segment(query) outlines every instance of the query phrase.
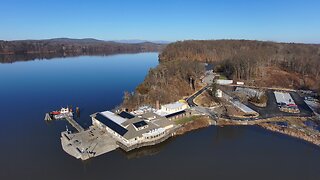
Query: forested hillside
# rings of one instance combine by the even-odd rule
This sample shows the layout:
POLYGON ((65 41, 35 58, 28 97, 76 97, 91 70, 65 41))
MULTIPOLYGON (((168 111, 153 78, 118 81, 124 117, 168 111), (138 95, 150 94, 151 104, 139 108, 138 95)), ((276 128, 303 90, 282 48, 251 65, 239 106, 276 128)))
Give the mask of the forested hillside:
POLYGON ((155 106, 157 100, 162 104, 172 102, 180 99, 184 96, 192 94, 197 87, 198 89, 199 78, 204 74, 205 68, 204 64, 199 62, 191 61, 184 61, 176 60, 178 61, 166 62, 162 62, 155 68, 150 70, 148 74, 143 83, 139 85, 136 89, 134 93, 126 92, 124 96, 124 102, 121 106, 129 109, 133 109, 138 107, 142 105, 151 105, 155 106))
POLYGON ((217 41, 188 41, 178 42, 167 45, 159 56, 160 60, 159 66, 151 70, 142 84, 137 87, 135 93, 125 93, 124 101, 122 106, 130 109, 147 104, 154 105, 158 99, 162 104, 175 101, 187 95, 190 95, 194 90, 190 83, 190 77, 194 80, 193 85, 197 86, 199 79, 204 73, 204 67, 202 62, 209 62, 215 64, 214 69, 232 79, 245 81, 249 85, 273 87, 282 87, 299 89, 300 88, 320 90, 320 45, 294 44, 255 41, 237 40, 219 40, 217 41))
POLYGON ((217 70, 223 73, 228 77, 232 79, 245 80, 252 83, 255 79, 257 84, 262 82, 267 85, 284 86, 291 86, 295 88, 300 88, 303 86, 309 87, 314 89, 319 88, 320 70, 320 45, 304 44, 280 43, 242 40, 212 40, 208 41, 188 41, 178 42, 168 45, 161 54, 160 57, 160 61, 167 61, 186 60, 191 61, 214 62, 217 70), (282 78, 284 81, 272 82, 278 73, 278 78, 282 78))

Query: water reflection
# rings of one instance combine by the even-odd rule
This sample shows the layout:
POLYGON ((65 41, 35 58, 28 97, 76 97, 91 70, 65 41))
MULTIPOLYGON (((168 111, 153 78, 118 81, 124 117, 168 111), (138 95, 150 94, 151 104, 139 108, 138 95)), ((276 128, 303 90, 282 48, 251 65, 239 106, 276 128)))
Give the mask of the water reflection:
POLYGON ((38 54, 9 54, 3 55, 5 54, 0 54, 0 63, 10 63, 26 61, 39 60, 48 60, 56 58, 63 58, 67 59, 72 57, 89 56, 102 56, 100 57, 106 56, 122 54, 138 54, 142 52, 132 51, 126 51, 128 52, 118 53, 120 52, 104 53, 67 53, 69 54, 63 53, 58 53, 38 54))
POLYGON ((215 131, 215 133, 213 137, 214 143, 225 142, 223 141, 230 140, 234 140, 243 138, 244 134, 245 136, 246 131, 245 129, 240 127, 234 126, 233 128, 227 127, 217 127, 215 131))
POLYGON ((159 144, 151 146, 144 147, 127 152, 123 151, 124 150, 120 150, 118 151, 128 159, 130 160, 132 159, 136 159, 149 156, 153 156, 158 154, 168 145, 173 142, 175 138, 173 137, 159 144))
POLYGON ((0 119, 1 123, 0 130, 1 140, 0 147, 2 156, 0 166, 0 179, 44 179, 48 180, 65 179, 127 179, 132 178, 160 180, 171 178, 184 179, 246 179, 250 180, 263 179, 282 179, 299 180, 303 179, 320 180, 320 152, 319 147, 312 146, 302 141, 253 127, 211 127, 188 133, 182 136, 176 137, 158 145, 139 149, 128 153, 119 150, 111 152, 83 162, 65 153, 61 148, 60 131, 73 128, 64 121, 56 121, 52 123, 45 123, 43 119, 46 112, 71 104, 81 108, 81 116, 76 120, 82 125, 87 126, 91 124, 89 115, 95 112, 111 109, 121 103, 124 91, 133 91, 138 84, 142 82, 149 69, 158 65, 158 54, 154 53, 133 55, 122 55, 103 57, 82 57, 9 64, 0 64, 0 119))

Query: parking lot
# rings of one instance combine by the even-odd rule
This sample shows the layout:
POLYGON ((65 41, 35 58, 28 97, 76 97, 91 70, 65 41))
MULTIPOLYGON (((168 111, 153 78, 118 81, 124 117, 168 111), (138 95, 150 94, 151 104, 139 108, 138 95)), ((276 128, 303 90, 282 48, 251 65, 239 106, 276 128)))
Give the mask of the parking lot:
POLYGON ((273 90, 268 90, 267 89, 266 94, 268 98, 267 105, 266 107, 258 107, 250 103, 246 103, 247 106, 256 111, 260 114, 259 118, 268 118, 282 116, 304 116, 304 117, 313 115, 313 112, 306 103, 305 103, 303 98, 299 96, 296 92, 288 92, 290 95, 292 99, 299 109, 300 111, 300 113, 293 113, 283 112, 278 108, 278 104, 273 90))

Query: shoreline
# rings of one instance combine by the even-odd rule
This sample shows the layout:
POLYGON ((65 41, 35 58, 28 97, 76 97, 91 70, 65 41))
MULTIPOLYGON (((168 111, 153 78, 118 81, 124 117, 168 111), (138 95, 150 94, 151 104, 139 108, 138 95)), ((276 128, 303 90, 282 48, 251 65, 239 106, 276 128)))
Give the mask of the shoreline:
POLYGON ((270 131, 275 132, 286 135, 290 137, 295 138, 302 140, 303 140, 310 143, 318 146, 319 148, 320 146, 320 135, 308 135, 308 134, 301 131, 295 130, 296 129, 284 128, 276 125, 266 124, 259 124, 258 126, 262 128, 270 131))
POLYGON ((202 116, 199 116, 199 119, 194 120, 181 125, 175 132, 173 136, 173 137, 177 136, 181 136, 188 133, 196 130, 205 128, 210 126, 211 125, 212 125, 211 121, 212 121, 210 118, 202 116))
MULTIPOLYGON (((217 124, 215 125, 209 122, 213 121, 212 120, 208 118, 202 118, 207 120, 207 124, 205 124, 203 120, 202 124, 197 122, 198 120, 193 121, 183 124, 176 132, 174 136, 181 136, 190 132, 205 128, 211 126, 217 126, 221 127, 226 126, 252 126, 256 125, 266 130, 273 132, 280 133, 280 134, 289 136, 290 138, 294 138, 302 140, 317 146, 320 147, 320 133, 314 134, 307 133, 297 129, 295 129, 288 127, 282 127, 278 125, 265 122, 250 122, 250 123, 242 121, 236 121, 230 120, 226 121, 223 119, 219 119, 217 124)), ((282 120, 282 122, 286 122, 286 120, 282 120)), ((280 122, 274 120, 273 122, 280 122)), ((269 120, 268 122, 272 122, 272 121, 269 120)))

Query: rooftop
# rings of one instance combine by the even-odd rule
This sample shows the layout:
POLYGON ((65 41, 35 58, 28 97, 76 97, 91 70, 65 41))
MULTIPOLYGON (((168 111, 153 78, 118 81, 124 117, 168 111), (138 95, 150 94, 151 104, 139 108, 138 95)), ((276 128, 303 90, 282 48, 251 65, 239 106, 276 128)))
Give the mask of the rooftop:
POLYGON ((143 120, 135 123, 132 124, 137 128, 143 127, 147 125, 149 125, 143 120))
POLYGON ((122 136, 126 134, 128 130, 123 127, 115 122, 109 118, 105 116, 101 113, 97 113, 95 117, 95 118, 108 127, 119 134, 120 135, 122 136))
POLYGON ((103 111, 105 112, 101 112, 101 114, 109 119, 110 119, 119 125, 120 125, 124 122, 128 120, 120 116, 113 113, 114 112, 107 111, 103 111))
POLYGON ((180 108, 186 105, 185 103, 180 102, 176 102, 174 103, 163 105, 162 106, 169 109, 175 109, 180 108))
POLYGON ((243 104, 239 101, 232 101, 230 102, 238 108, 245 113, 249 114, 253 114, 258 113, 247 106, 243 104))
POLYGON ((130 139, 132 139, 136 137, 142 137, 142 134, 146 133, 151 130, 154 129, 160 128, 158 127, 152 123, 151 122, 147 122, 143 121, 148 125, 146 128, 138 130, 135 129, 138 127, 134 127, 136 123, 140 124, 141 121, 142 120, 137 118, 136 120, 140 120, 138 122, 130 123, 127 127, 128 132, 124 135, 122 136, 125 138, 129 140, 130 139))
POLYGON ((130 119, 134 118, 135 116, 130 113, 123 111, 117 115, 119 115, 119 116, 123 118, 130 119))
POLYGON ((176 116, 182 114, 186 112, 187 111, 184 110, 177 112, 170 114, 169 114, 164 117, 169 118, 170 118, 174 116, 176 116))
POLYGON ((165 118, 160 118, 162 119, 157 119, 151 122, 153 123, 153 124, 159 127, 165 127, 170 126, 175 124, 171 121, 169 120, 168 120, 165 118))
POLYGON ((146 112, 145 114, 141 114, 142 118, 149 119, 147 120, 154 119, 162 117, 157 114, 153 112, 146 112))
POLYGON ((293 104, 295 104, 294 101, 289 93, 279 92, 280 91, 275 91, 274 94, 276 98, 277 103, 293 104))
POLYGON ((137 137, 141 137, 144 136, 142 135, 151 131, 155 131, 158 129, 164 128, 168 126, 173 125, 173 122, 163 117, 161 117, 153 113, 149 113, 143 114, 140 116, 134 116, 133 118, 129 119, 125 119, 119 115, 113 113, 109 111, 105 111, 105 112, 98 113, 92 116, 94 117, 101 122, 120 135, 129 140, 137 137), (148 121, 146 117, 154 117, 155 115, 155 119, 148 121), (144 126, 146 127, 141 129, 141 127, 145 127, 144 126))

